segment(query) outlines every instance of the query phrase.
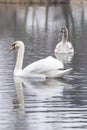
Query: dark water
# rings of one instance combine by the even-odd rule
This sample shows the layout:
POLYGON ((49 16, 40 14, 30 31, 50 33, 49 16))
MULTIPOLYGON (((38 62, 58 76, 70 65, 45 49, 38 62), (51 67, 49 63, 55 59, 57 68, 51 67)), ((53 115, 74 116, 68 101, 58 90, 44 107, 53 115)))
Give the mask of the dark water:
POLYGON ((10 5, 0 5, 0 130, 59 130, 82 130, 87 129, 87 5, 69 5, 65 5, 51 6, 39 6, 41 7, 33 6, 24 5, 26 6, 10 5), (72 43, 75 49, 75 53, 74 56, 64 56, 62 60, 67 68, 72 67, 73 71, 62 79, 51 79, 43 81, 36 79, 14 79, 13 74, 13 70, 15 65, 16 59, 16 55, 17 51, 11 52, 10 53, 9 49, 13 41, 20 40, 24 41, 26 50, 24 60, 24 67, 33 62, 42 58, 46 57, 50 55, 54 56, 54 49, 56 45, 61 39, 58 35, 59 29, 66 24, 69 29, 69 39, 72 43))

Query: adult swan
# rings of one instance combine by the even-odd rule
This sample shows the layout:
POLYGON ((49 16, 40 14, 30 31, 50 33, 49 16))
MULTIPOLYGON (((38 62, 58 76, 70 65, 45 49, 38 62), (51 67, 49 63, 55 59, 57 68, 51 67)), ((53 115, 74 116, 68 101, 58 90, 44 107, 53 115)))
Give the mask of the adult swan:
POLYGON ((63 77, 63 76, 71 71, 71 69, 68 69, 64 70, 64 66, 62 62, 56 59, 51 56, 48 56, 47 58, 39 60, 35 62, 34 62, 26 67, 22 70, 23 61, 25 46, 24 48, 24 43, 21 41, 16 41, 11 45, 13 46, 9 49, 12 50, 16 48, 18 48, 17 60, 16 63, 14 71, 14 75, 16 76, 23 77, 29 77, 34 78, 32 77, 39 78, 54 78, 63 77))

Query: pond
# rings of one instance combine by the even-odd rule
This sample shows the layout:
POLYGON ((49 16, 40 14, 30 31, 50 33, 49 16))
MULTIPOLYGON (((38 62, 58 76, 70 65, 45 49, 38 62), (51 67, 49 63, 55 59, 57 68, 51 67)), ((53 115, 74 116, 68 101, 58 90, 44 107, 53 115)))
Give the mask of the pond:
POLYGON ((87 5, 85 4, 81 5, 79 4, 60 4, 55 6, 53 5, 46 6, 16 5, 10 5, 0 5, 0 129, 3 130, 53 130, 80 130, 87 129, 87 5), (60 28, 66 25, 69 30, 69 41, 71 41, 74 47, 75 51, 74 57, 69 55, 64 57, 63 60, 65 67, 68 68, 72 67, 73 68, 72 72, 67 75, 62 79, 51 79, 43 80, 28 78, 21 79, 19 78, 14 78, 13 73, 14 68, 16 60, 16 56, 17 50, 10 52, 9 49, 14 41, 18 40, 22 40, 25 45, 25 49, 24 62, 23 67, 24 67, 33 62, 42 58, 49 56, 54 56, 54 50, 57 43, 61 41, 61 36, 58 35, 60 28))

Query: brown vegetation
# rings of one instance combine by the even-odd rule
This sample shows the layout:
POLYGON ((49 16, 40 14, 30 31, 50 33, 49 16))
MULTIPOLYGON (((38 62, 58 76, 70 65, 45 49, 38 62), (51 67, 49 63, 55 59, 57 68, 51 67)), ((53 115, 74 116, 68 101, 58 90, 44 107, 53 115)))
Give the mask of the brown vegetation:
POLYGON ((71 1, 69 0, 0 0, 0 3, 13 3, 11 4, 16 3, 21 3, 19 4, 26 3, 33 3, 31 4, 35 3, 37 4, 50 3, 65 3, 71 1))
POLYGON ((0 0, 0 3, 6 4, 10 4, 8 3, 13 4, 19 3, 20 4, 28 4, 26 3, 31 4, 51 4, 55 3, 53 4, 62 3, 73 3, 78 4, 78 3, 82 4, 83 3, 87 3, 87 0, 0 0))

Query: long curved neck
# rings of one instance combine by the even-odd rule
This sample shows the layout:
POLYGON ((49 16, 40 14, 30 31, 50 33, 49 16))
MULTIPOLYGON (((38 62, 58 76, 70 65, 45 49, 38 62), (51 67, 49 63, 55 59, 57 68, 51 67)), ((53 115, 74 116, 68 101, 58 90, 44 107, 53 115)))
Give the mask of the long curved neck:
POLYGON ((21 71, 22 71, 23 59, 24 55, 24 51, 25 49, 23 44, 21 47, 20 45, 20 48, 18 50, 17 59, 14 71, 14 73, 21 71))
POLYGON ((62 38, 62 42, 65 43, 67 42, 68 38, 68 30, 66 30, 63 34, 62 38))

